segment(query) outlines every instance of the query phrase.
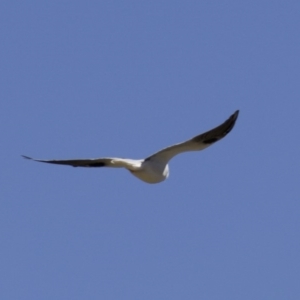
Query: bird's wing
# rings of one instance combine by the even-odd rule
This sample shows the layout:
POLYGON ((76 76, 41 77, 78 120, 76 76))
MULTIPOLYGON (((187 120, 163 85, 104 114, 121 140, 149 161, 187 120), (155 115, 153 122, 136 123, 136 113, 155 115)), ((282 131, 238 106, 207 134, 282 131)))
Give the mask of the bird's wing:
POLYGON ((138 161, 128 159, 116 158, 104 158, 86 159, 82 159, 60 160, 50 160, 34 159, 30 157, 22 155, 24 157, 22 158, 33 160, 39 162, 54 164, 65 165, 69 165, 75 167, 122 167, 129 168, 133 167, 137 165, 138 161))
POLYGON ((172 158, 176 155, 188 151, 197 151, 202 150, 206 148, 224 137, 231 131, 234 126, 238 116, 240 110, 238 110, 233 114, 223 123, 217 127, 211 130, 196 136, 189 140, 182 143, 176 144, 163 149, 145 159, 145 161, 152 160, 157 160, 166 163, 172 158))

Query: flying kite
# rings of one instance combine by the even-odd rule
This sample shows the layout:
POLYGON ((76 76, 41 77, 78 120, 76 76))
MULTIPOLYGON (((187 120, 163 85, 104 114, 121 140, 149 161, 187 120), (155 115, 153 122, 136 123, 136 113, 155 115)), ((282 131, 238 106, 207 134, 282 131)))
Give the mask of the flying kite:
POLYGON ((199 151, 205 149, 226 136, 231 131, 234 126, 240 110, 238 110, 233 114, 223 123, 217 127, 211 130, 196 136, 184 142, 170 146, 159 151, 144 159, 131 159, 107 157, 103 158, 83 159, 57 160, 48 160, 36 159, 23 155, 24 158, 39 162, 62 165, 69 165, 75 167, 101 167, 124 168, 128 170, 132 174, 144 182, 153 184, 161 182, 168 178, 169 174, 169 161, 175 156, 181 153, 191 151, 199 151))

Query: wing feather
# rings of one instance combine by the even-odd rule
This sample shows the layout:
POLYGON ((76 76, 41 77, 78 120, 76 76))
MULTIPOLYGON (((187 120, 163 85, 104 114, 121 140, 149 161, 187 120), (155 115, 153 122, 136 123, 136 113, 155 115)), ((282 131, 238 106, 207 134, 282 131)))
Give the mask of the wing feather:
POLYGON ((213 129, 201 134, 196 136, 189 140, 182 143, 176 144, 163 149, 145 159, 145 161, 154 159, 160 161, 167 162, 176 155, 177 155, 183 152, 192 151, 199 151, 204 149, 223 138, 231 131, 234 126, 238 116, 240 110, 238 110, 228 118, 225 122, 213 129))
POLYGON ((48 160, 36 159, 26 156, 22 155, 23 158, 28 159, 39 162, 54 164, 63 165, 69 165, 75 167, 116 167, 116 166, 113 162, 114 158, 106 158, 86 159, 80 159, 60 160, 48 160))

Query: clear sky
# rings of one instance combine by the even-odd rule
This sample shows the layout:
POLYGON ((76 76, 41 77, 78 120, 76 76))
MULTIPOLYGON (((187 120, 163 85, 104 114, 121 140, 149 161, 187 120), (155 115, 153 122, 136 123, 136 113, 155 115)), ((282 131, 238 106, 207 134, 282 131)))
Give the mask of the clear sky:
POLYGON ((299 181, 300 75, 300 1, 287 1, 191 1, 187 0, 145 1, 21 1, 1 0, 0 5, 0 115, 1 134, 0 212, 0 298, 5 300, 116 299, 160 299, 247 299, 300 299, 300 185, 299 181), (89 158, 107 156, 143 158, 166 146, 183 141, 223 123, 237 108, 241 111, 235 127, 227 137, 204 151, 183 154, 171 160, 169 180, 152 186, 134 178, 128 171, 102 168, 89 169, 42 164, 21 159, 22 154, 44 159, 89 158))

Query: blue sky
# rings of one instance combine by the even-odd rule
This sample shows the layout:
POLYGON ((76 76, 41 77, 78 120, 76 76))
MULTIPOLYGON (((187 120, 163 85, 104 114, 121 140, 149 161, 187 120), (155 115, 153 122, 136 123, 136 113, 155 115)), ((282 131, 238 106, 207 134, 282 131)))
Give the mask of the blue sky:
POLYGON ((0 298, 13 300, 34 299, 250 299, 300 299, 300 255, 299 152, 300 74, 299 1, 60 1, 4 1, 0 2, 0 83, 1 145, 0 200, 0 298), (180 155, 170 162, 170 178, 161 184, 149 185, 138 180, 125 170, 74 168, 41 164, 23 160, 21 154, 47 159, 58 159, 112 156, 143 158, 166 146, 180 142, 220 124, 237 109, 241 111, 235 128, 226 138, 204 151, 180 155))

